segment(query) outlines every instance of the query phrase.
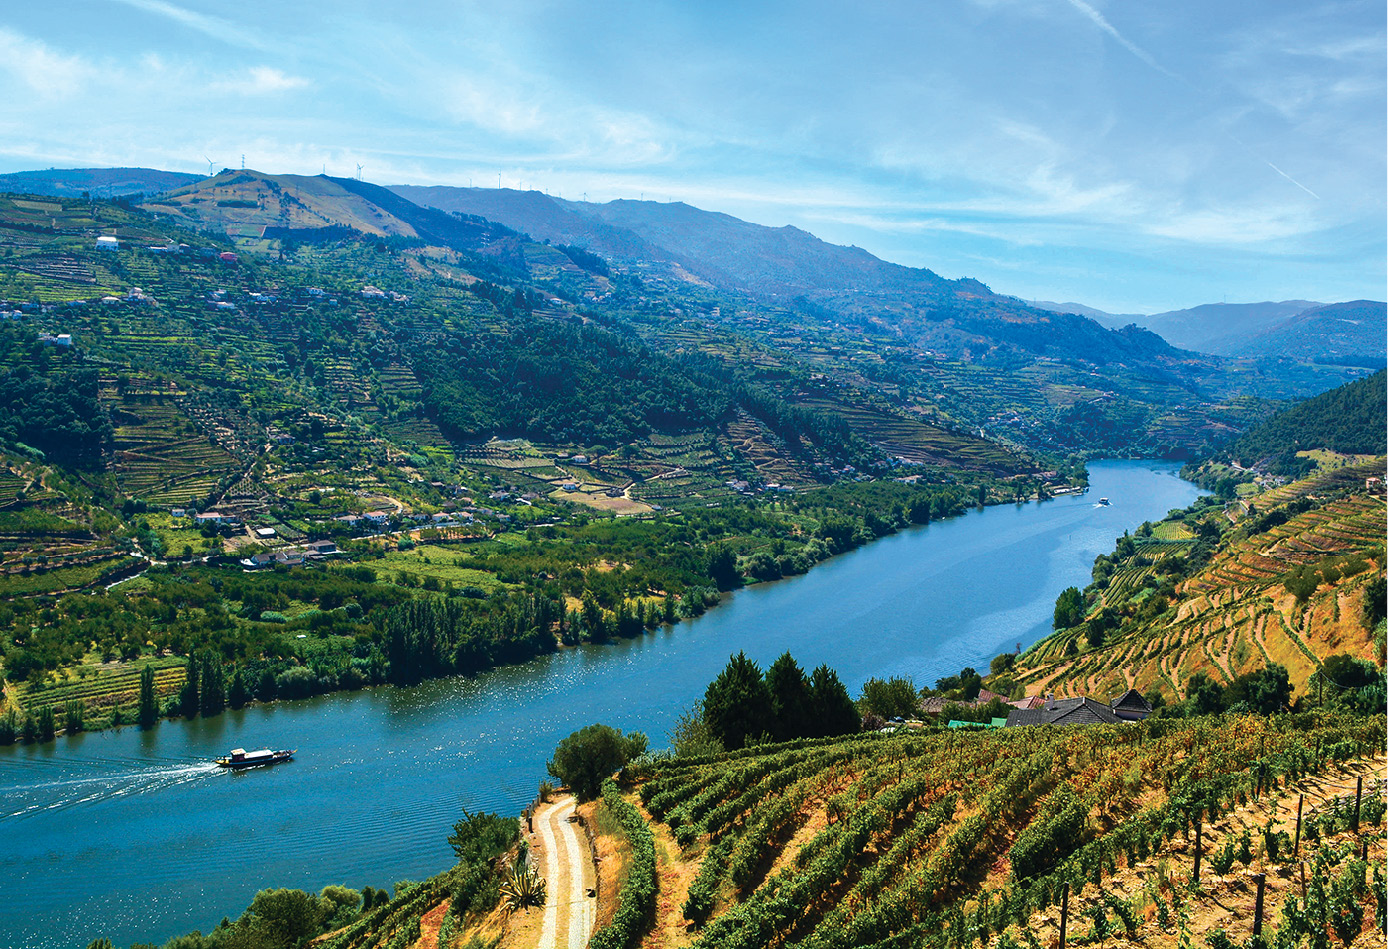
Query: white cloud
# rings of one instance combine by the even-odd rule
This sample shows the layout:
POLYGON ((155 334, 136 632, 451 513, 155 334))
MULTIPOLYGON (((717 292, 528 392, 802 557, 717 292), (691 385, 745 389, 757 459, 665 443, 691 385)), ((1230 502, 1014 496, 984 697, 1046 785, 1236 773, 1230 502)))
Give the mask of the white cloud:
MULTIPOLYGON (((44 100, 69 97, 82 90, 96 72, 92 64, 79 57, 60 53, 43 43, 0 26, 0 74, 8 74, 10 83, 27 87, 28 92, 44 100)), ((18 96, 5 96, 12 102, 18 96)))
POLYGON ((257 66, 251 68, 241 75, 217 81, 212 88, 249 95, 276 94, 306 87, 310 82, 305 78, 287 74, 276 68, 265 66, 257 66))

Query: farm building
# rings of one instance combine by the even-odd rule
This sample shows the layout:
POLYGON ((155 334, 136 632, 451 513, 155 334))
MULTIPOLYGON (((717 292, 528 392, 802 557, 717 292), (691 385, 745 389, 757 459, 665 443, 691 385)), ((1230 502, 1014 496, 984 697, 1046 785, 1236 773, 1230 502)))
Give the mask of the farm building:
POLYGON ((1017 709, 1008 714, 1006 723, 1008 727, 1031 725, 1057 725, 1113 723, 1125 721, 1140 721, 1150 715, 1152 708, 1141 695, 1134 690, 1130 689, 1107 704, 1085 697, 1055 699, 1048 695, 1044 704, 1038 708, 1017 709))
POLYGON ((119 240, 113 236, 99 236, 96 241, 96 249, 103 250, 115 251, 119 249, 119 240))

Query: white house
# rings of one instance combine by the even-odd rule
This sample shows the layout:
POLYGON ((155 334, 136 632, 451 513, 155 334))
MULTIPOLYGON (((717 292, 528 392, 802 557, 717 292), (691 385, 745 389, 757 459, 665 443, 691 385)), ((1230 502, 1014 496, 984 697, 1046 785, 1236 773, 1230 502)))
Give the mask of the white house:
POLYGON ((119 249, 119 240, 113 236, 99 236, 96 241, 96 249, 101 250, 115 251, 119 249))

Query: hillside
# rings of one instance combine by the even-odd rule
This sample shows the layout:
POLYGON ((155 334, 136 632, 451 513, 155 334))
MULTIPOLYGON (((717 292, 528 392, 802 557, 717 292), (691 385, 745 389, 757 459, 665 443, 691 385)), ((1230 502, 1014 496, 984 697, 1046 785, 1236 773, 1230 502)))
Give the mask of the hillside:
POLYGON ((1211 498, 1120 540, 1114 554, 1095 561, 1094 582, 1084 593, 1082 621, 1037 643, 1018 658, 1012 676, 1030 694, 1114 696, 1129 688, 1159 691, 1169 703, 1186 697, 1197 673, 1224 686, 1273 662, 1287 668, 1296 701, 1316 701, 1316 674, 1326 658, 1341 653, 1381 663, 1384 498, 1381 483, 1370 494, 1365 478, 1384 477, 1384 459, 1373 462, 1339 468, 1224 506, 1211 498))
POLYGON ((1385 422, 1388 417, 1388 375, 1383 370, 1289 407, 1218 448, 1207 458, 1194 460, 1182 474, 1213 490, 1223 481, 1233 483, 1264 482, 1274 483, 1311 472, 1320 460, 1354 461, 1359 456, 1383 455, 1388 449, 1385 422))
MULTIPOLYGON (((1063 885, 1069 884, 1069 933, 1076 944, 1109 936, 1129 945, 1171 946, 1218 928, 1242 943, 1251 923, 1244 867, 1284 878, 1293 868, 1286 800, 1309 791, 1312 802, 1344 793, 1345 774, 1323 751, 1333 743, 1353 774, 1373 776, 1381 764, 1382 719, 1268 719, 1238 716, 1195 722, 871 736, 757 749, 706 759, 670 759, 630 766, 623 774, 644 809, 634 825, 649 820, 655 847, 635 842, 628 887, 649 859, 656 886, 638 891, 625 929, 620 912, 604 945, 632 945, 648 930, 645 945, 735 947, 960 946, 1000 938, 996 945, 1016 946, 1054 937, 1063 885), (1199 887, 1189 891, 1191 823, 1204 820, 1206 862, 1199 887), (1257 841, 1237 865, 1238 842, 1245 830, 1257 841)), ((1302 835, 1302 857, 1356 840, 1328 821, 1314 842, 1302 835)), ((1362 873, 1330 850, 1318 864, 1321 874, 1362 873)), ((1292 888, 1274 883, 1265 918, 1275 921, 1292 888)), ((1354 945, 1382 944, 1361 916, 1354 945)), ((604 799, 619 814, 627 806, 610 784, 604 799)), ((1355 905, 1375 905, 1366 885, 1353 890, 1355 905)), ((1375 802, 1370 817, 1381 820, 1382 804, 1375 802)))
POLYGON ((1347 454, 1384 454, 1388 449, 1384 423, 1388 416, 1388 373, 1380 372, 1299 403, 1258 425, 1219 450, 1218 457, 1235 461, 1247 468, 1265 458, 1303 451, 1322 449, 1347 454))
POLYGON ((1359 300, 1310 308, 1286 320, 1253 333, 1222 337, 1214 343, 1209 351, 1234 356, 1303 359, 1308 357, 1321 362, 1381 368, 1388 356, 1388 341, 1384 340, 1388 323, 1388 306, 1381 302, 1359 300))
MULTIPOLYGON (((801 574, 826 557, 914 524, 1083 478, 1082 467, 1048 459, 1057 471, 1043 478, 1034 460, 954 427, 912 420, 853 384, 820 378, 795 356, 713 328, 671 322, 661 300, 659 326, 678 326, 678 347, 654 349, 618 309, 601 313, 565 299, 614 285, 560 252, 485 222, 418 208, 385 193, 382 214, 397 203, 417 236, 368 236, 331 224, 327 240, 284 240, 266 257, 120 202, 0 196, 0 311, 0 655, 6 684, 0 706, 0 744, 160 716, 218 715, 224 706, 484 669, 578 643, 627 638, 704 611, 747 576, 801 574), (812 384, 825 407, 796 405, 781 397, 812 384), (476 254, 418 237, 451 229, 458 247, 476 238, 476 254), (153 675, 148 703, 141 700, 141 673, 153 675)), ((373 185, 325 180, 314 184, 353 214, 373 185)), ((252 174, 231 188, 288 187, 252 174)))

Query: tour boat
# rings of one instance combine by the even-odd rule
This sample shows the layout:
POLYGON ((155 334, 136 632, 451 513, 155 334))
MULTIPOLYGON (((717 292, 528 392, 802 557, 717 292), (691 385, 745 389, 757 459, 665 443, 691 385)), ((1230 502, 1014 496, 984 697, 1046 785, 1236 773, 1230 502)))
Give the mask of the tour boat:
POLYGON ((1099 506, 1109 506, 1110 502, 1107 497, 1101 497, 1098 501, 1099 506))
POLYGON ((265 749, 249 752, 242 749, 233 749, 229 756, 215 759, 218 765, 225 768, 239 769, 282 762, 291 760, 295 752, 291 750, 275 750, 265 749))

